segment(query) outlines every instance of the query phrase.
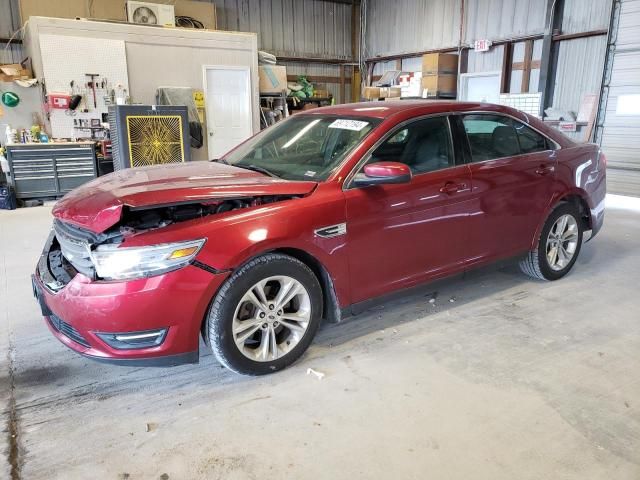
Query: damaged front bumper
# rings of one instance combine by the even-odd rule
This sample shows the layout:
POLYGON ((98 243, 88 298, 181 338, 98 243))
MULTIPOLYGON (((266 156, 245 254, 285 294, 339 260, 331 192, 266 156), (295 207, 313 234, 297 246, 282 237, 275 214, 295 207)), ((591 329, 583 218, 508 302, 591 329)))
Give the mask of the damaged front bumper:
POLYGON ((166 366, 198 362, 198 349, 201 326, 211 299, 227 276, 228 272, 215 273, 193 265, 161 275, 127 281, 95 281, 78 272, 66 283, 52 273, 50 266, 50 252, 57 247, 53 232, 48 239, 32 280, 33 290, 51 332, 65 345, 78 353, 98 361, 127 365, 147 365, 166 366), (133 341, 146 337, 158 343, 150 345, 133 341), (154 337, 151 332, 163 332, 154 337))

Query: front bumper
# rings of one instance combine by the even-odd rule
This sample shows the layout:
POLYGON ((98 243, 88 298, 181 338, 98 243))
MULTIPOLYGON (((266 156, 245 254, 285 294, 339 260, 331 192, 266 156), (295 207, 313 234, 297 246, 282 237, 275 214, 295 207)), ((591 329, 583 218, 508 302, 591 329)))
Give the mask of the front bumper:
POLYGON ((213 273, 192 265, 159 276, 119 282, 94 281, 79 273, 66 285, 57 284, 48 267, 48 253, 54 239, 50 237, 33 276, 33 287, 49 329, 65 345, 78 353, 98 361, 127 365, 157 365, 166 366, 187 363, 197 363, 200 331, 210 300, 229 273, 213 273), (148 348, 116 349, 109 345, 96 334, 148 331, 168 328, 162 344, 148 348))

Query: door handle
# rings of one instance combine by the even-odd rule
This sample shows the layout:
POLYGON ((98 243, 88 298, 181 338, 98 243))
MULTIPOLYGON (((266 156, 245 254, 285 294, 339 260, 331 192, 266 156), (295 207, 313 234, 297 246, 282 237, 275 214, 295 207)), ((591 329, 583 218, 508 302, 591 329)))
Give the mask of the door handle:
POLYGON ((555 171, 555 167, 554 166, 546 165, 541 165, 534 171, 539 175, 547 175, 554 172, 555 171))
POLYGON ((453 194, 465 189, 466 188, 466 184, 460 184, 452 182, 446 182, 445 185, 440 188, 440 193, 450 194, 448 195, 453 194))

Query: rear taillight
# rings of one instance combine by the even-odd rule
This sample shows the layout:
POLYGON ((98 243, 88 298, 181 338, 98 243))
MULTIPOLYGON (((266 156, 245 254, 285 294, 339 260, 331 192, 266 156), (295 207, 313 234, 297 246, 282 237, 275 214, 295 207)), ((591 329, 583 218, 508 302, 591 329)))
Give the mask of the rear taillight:
POLYGON ((597 165, 597 169, 600 170, 605 170, 607 165, 607 161, 606 156, 600 149, 599 153, 597 165))

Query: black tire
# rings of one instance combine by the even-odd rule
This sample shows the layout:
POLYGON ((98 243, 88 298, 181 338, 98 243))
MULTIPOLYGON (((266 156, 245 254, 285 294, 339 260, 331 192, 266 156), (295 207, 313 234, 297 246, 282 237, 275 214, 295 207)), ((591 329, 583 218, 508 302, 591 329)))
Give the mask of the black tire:
POLYGON ((263 255, 253 259, 235 271, 219 290, 211 305, 207 316, 205 333, 207 342, 211 347, 216 357, 222 365, 237 373, 247 375, 264 375, 283 369, 298 359, 310 345, 320 324, 323 313, 322 289, 313 271, 302 262, 287 255, 273 253, 263 255), (305 287, 309 295, 311 307, 310 321, 299 343, 286 354, 274 360, 264 361, 256 361, 249 358, 242 353, 234 341, 232 330, 233 317, 238 304, 249 289, 261 280, 276 275, 284 275, 294 278, 305 287))
POLYGON ((552 281, 562 278, 570 271, 577 259, 582 245, 584 226, 578 210, 572 204, 566 203, 562 203, 551 212, 542 229, 535 250, 529 252, 525 258, 520 261, 520 268, 526 274, 536 279, 552 281), (577 225, 578 233, 577 245, 573 256, 567 265, 560 270, 554 270, 550 264, 546 254, 547 250, 547 242, 550 230, 558 219, 564 215, 571 215, 575 220, 577 225))

